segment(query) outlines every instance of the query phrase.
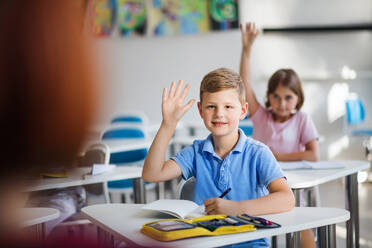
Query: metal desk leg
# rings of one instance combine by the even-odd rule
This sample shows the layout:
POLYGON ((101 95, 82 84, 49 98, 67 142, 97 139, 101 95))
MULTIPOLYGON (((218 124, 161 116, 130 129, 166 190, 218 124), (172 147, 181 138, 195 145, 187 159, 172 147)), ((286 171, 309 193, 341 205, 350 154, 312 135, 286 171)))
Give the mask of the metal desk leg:
POLYGON ((301 247, 300 236, 300 232, 297 232, 293 233, 287 233, 286 236, 286 248, 299 248, 301 247))
POLYGON ((351 248, 356 247, 354 248, 359 248, 359 215, 358 190, 357 173, 346 176, 345 189, 346 199, 345 206, 346 204, 346 209, 350 211, 350 219, 346 222, 347 232, 347 238, 346 242, 347 247, 351 248))
POLYGON ((354 206, 354 221, 355 239, 355 247, 358 248, 359 248, 359 240, 360 236, 359 223, 359 197, 358 187, 357 174, 355 174, 355 176, 353 180, 353 201, 352 199, 354 206))
POLYGON ((137 203, 146 203, 146 193, 144 183, 145 182, 141 179, 143 178, 136 178, 134 179, 133 180, 134 199, 134 202, 137 203))
POLYGON ((36 234, 37 240, 42 241, 40 242, 44 242, 46 238, 46 228, 45 223, 40 223, 42 224, 37 224, 35 227, 36 234))
POLYGON ((271 241, 271 247, 273 248, 277 248, 277 236, 272 236, 271 241))
POLYGON ((317 228, 318 236, 318 247, 321 248, 328 248, 326 247, 332 248, 336 248, 336 234, 335 229, 336 231, 336 225, 334 224, 331 225, 319 227, 317 228))
POLYGON ((327 226, 321 226, 323 227, 319 227, 317 228, 318 238, 318 247, 321 248, 326 248, 328 243, 327 240, 327 226))
MULTIPOLYGON (((296 232, 295 234, 294 232, 294 247, 301 247, 301 239, 300 232, 296 232)), ((295 204, 296 206, 300 206, 301 193, 301 189, 296 189, 294 190, 295 198, 295 202, 296 200, 295 204)))
POLYGON ((286 236, 286 248, 293 248, 294 246, 293 238, 293 234, 291 233, 287 233, 286 236))
POLYGON ((301 237, 300 232, 295 232, 293 237, 294 241, 294 247, 296 248, 300 248, 301 246, 301 237))
POLYGON ((293 191, 295 198, 295 206, 298 207, 300 206, 301 193, 301 189, 293 189, 293 191))
MULTIPOLYGON (((301 247, 301 241, 300 232, 295 232, 297 233, 290 234, 286 234, 286 247, 289 248, 297 247, 301 247)), ((300 206, 301 189, 293 189, 293 194, 294 192, 296 202, 295 204, 296 206, 300 206)))
POLYGON ((114 237, 112 235, 101 228, 97 226, 97 239, 99 247, 109 247, 113 248, 114 246, 114 237))
POLYGON ((329 225, 328 228, 327 232, 328 240, 328 247, 332 248, 336 248, 336 226, 334 223, 333 225, 329 225))

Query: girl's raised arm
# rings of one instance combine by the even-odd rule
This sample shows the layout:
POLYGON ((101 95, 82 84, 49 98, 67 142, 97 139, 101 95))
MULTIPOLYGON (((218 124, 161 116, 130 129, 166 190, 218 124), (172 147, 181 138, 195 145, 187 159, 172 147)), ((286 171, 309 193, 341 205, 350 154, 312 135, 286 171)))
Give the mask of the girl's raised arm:
POLYGON ((257 100, 254 92, 251 85, 251 63, 250 59, 251 53, 251 49, 254 42, 259 33, 259 32, 254 23, 248 22, 250 23, 246 23, 245 28, 241 23, 240 26, 242 38, 242 49, 240 67, 240 74, 244 83, 246 92, 246 99, 248 103, 249 116, 251 116, 258 110, 259 104, 257 100))

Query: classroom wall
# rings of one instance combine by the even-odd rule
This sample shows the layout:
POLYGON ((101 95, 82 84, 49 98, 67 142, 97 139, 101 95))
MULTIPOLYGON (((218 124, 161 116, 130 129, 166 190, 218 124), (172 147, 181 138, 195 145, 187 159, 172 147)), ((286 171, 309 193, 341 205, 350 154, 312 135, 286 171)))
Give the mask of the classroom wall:
MULTIPOLYGON (((98 110, 98 116, 95 126, 101 128, 117 113, 126 109, 135 109, 143 111, 149 116, 151 122, 161 122, 161 89, 168 86, 172 80, 182 79, 191 85, 190 98, 198 99, 199 82, 207 72, 219 67, 229 67, 238 71, 241 47, 239 30, 196 35, 174 36, 170 37, 120 38, 117 34, 109 38, 96 40, 98 48, 97 52, 102 54, 100 63, 103 70, 101 106, 98 110)), ((372 90, 372 31, 361 32, 327 33, 288 33, 260 35, 255 44, 252 59, 252 67, 254 87, 259 100, 263 103, 268 77, 276 70, 283 67, 290 67, 296 70, 303 80, 306 100, 303 110, 311 115, 321 135, 325 138, 322 144, 322 158, 339 158, 348 157, 363 158, 362 150, 359 146, 360 139, 345 141, 342 118, 330 121, 328 117, 328 96, 337 83, 347 83, 350 91, 360 94, 366 106, 369 125, 371 127, 372 101, 369 95, 372 90), (344 80, 340 75, 345 65, 357 72, 357 80, 344 80), (337 155, 335 147, 330 157, 329 147, 340 139, 341 149, 337 155)), ((240 0, 240 17, 242 22, 254 20, 262 27, 272 27, 313 24, 330 24, 372 22, 372 2, 368 0, 331 0, 327 1, 317 0, 310 1, 302 0, 240 0)), ((195 105, 184 117, 185 122, 201 122, 195 105)))

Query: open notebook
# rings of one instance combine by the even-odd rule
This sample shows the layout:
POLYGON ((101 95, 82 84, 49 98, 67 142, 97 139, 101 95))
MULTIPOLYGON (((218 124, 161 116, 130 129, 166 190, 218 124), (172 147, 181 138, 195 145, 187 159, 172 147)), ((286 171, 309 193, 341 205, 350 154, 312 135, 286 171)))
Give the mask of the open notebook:
POLYGON ((147 210, 152 210, 157 211, 171 215, 181 219, 190 219, 206 215, 204 211, 204 205, 199 206, 194 202, 187 200, 162 199, 150 203, 143 206, 142 209, 147 210))
POLYGON ((316 162, 304 161, 296 161, 292 162, 279 162, 280 167, 284 170, 288 170, 307 169, 313 169, 317 170, 326 169, 337 169, 344 168, 344 166, 334 161, 320 161, 316 162))

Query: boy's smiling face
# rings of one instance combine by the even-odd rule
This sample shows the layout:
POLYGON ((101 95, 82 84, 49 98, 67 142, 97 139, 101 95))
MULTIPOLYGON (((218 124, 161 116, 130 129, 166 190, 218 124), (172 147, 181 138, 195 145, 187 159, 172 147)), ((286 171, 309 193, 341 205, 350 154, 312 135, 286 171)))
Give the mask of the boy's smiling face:
POLYGON ((212 93, 206 92, 202 95, 202 102, 199 102, 198 105, 199 112, 202 118, 207 129, 215 136, 224 136, 235 133, 237 129, 239 124, 239 120, 244 119, 247 113, 247 102, 243 106, 239 100, 239 95, 235 89, 228 89, 217 92, 212 93))

